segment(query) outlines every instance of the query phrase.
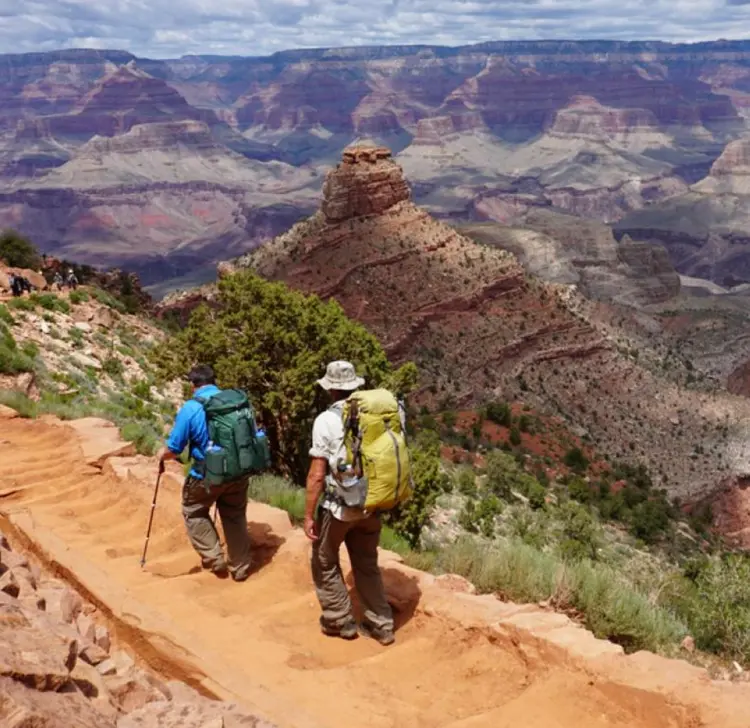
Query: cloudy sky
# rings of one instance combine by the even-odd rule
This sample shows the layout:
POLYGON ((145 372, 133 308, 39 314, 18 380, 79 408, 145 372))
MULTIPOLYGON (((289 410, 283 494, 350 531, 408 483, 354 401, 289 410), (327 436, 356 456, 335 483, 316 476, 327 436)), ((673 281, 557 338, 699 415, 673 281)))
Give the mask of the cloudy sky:
POLYGON ((71 47, 116 48, 151 57, 175 57, 192 53, 262 55, 287 48, 377 44, 429 43, 453 45, 489 40, 575 38, 656 39, 679 41, 750 38, 750 0, 0 0, 0 52, 25 52, 71 47))

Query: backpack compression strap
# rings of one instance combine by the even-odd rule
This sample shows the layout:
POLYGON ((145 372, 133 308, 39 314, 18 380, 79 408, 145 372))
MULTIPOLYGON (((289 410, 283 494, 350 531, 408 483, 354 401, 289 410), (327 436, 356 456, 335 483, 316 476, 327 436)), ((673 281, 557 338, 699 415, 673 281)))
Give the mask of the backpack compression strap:
POLYGON ((358 404, 356 400, 349 401, 349 411, 347 419, 345 423, 345 438, 348 433, 352 434, 353 441, 352 450, 352 466, 355 473, 358 478, 363 477, 364 471, 363 471, 361 450, 362 438, 362 434, 359 427, 358 414, 358 404))

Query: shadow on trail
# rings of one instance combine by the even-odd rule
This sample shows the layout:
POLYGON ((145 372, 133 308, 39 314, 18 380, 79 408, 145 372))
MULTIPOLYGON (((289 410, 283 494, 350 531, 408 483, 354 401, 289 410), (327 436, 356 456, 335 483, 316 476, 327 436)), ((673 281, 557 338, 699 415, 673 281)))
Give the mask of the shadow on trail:
MULTIPOLYGON (((399 630, 408 624, 415 614, 422 596, 417 579, 393 568, 381 567, 381 571, 387 599, 393 611, 395 631, 399 630)), ((346 581, 356 618, 361 621, 363 615, 363 611, 355 588, 352 574, 349 572, 346 577, 346 581)))

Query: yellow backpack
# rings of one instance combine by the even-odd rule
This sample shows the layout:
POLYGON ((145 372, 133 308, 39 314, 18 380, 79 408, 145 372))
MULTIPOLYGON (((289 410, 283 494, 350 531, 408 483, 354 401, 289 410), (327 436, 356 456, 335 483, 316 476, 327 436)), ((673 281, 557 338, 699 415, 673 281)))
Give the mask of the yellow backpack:
POLYGON ((397 399, 391 392, 385 389, 355 391, 346 401, 343 410, 345 434, 344 442, 349 462, 358 478, 366 480, 366 493, 363 506, 365 510, 372 511, 390 510, 407 500, 412 493, 411 463, 397 399))

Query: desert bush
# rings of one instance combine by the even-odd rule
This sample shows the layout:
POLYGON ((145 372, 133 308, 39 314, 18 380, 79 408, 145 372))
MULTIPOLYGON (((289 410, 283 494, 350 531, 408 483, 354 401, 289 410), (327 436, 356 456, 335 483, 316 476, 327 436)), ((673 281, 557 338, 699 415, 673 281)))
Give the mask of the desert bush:
POLYGON ((589 461, 580 447, 572 447, 566 454, 564 458, 564 463, 574 471, 582 473, 588 469, 589 461))
POLYGON ((5 230, 0 235, 0 260, 3 260, 8 266, 29 269, 38 270, 41 265, 41 258, 37 249, 30 241, 15 231, 11 230, 5 230))
POLYGON ((5 324, 0 323, 0 374, 8 374, 13 375, 25 372, 32 371, 34 367, 34 358, 24 351, 19 349, 15 340, 12 334, 5 324))
POLYGON ((157 432, 152 424, 140 421, 130 421, 122 425, 120 429, 121 437, 125 440, 133 443, 136 447, 137 453, 147 455, 153 455, 159 447, 160 433, 157 432))
POLYGON ((270 474, 262 474, 249 479, 248 495, 250 499, 282 509, 288 513, 293 523, 297 525, 301 524, 304 518, 305 504, 305 490, 294 485, 284 478, 270 474))
POLYGON ((512 456, 499 450, 494 450, 487 454, 485 471, 487 478, 487 488, 498 497, 508 501, 513 490, 525 495, 528 493, 533 484, 537 482, 535 478, 523 470, 512 456))
POLYGON ((483 415, 490 421, 500 426, 510 427, 512 423, 512 415, 510 406, 506 403, 502 402, 491 402, 486 405, 483 415))
POLYGON ((74 305, 78 305, 82 303, 87 302, 90 300, 89 294, 85 291, 81 290, 75 290, 70 292, 69 297, 70 302, 74 305))
POLYGON ((463 466, 456 469, 454 476, 454 481, 456 490, 463 495, 471 497, 475 497, 477 493, 476 476, 472 467, 468 466, 463 466))
POLYGON ((21 311, 34 311, 36 307, 36 303, 29 297, 22 297, 15 297, 8 301, 6 305, 10 309, 21 311))
POLYGON ((99 288, 91 288, 91 294, 96 301, 123 314, 127 312, 125 304, 106 291, 99 288))
POLYGON ((668 591, 662 600, 672 607, 686 621, 699 649, 717 653, 745 664, 750 664, 750 557, 744 554, 726 554, 721 557, 706 558, 699 562, 689 562, 685 569, 685 577, 668 591))
POLYGON ((11 326, 15 324, 15 320, 5 304, 0 303, 0 323, 4 323, 8 326, 11 326))
POLYGON ((124 366, 121 360, 113 356, 108 356, 101 365, 104 372, 112 377, 121 377, 124 371, 124 366))
POLYGON ((66 314, 70 313, 70 306, 67 300, 59 297, 52 293, 37 293, 35 292, 30 295, 29 300, 35 304, 48 311, 57 311, 66 314))

